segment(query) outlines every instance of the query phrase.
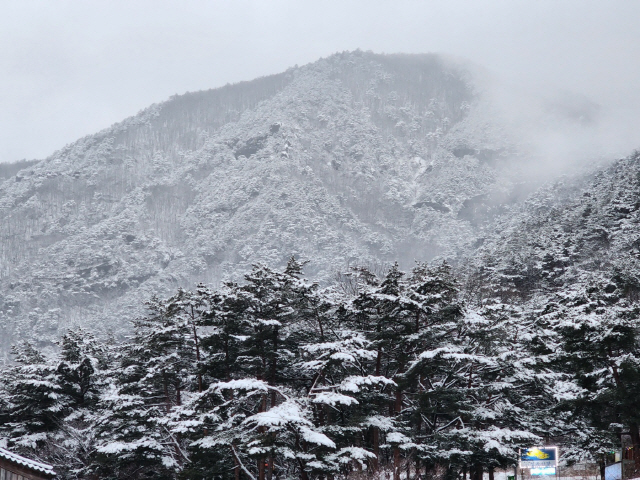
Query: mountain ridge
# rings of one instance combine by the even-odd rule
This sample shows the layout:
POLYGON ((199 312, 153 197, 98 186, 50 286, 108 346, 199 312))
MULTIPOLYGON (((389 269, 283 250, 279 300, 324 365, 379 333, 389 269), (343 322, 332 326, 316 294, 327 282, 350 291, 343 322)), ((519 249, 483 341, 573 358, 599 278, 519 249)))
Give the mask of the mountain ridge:
POLYGON ((518 145, 488 119, 467 68, 435 55, 382 55, 357 51, 332 56, 286 72, 212 90, 175 96, 92 136, 87 136, 0 183, 0 236, 3 246, 0 269, 0 321, 7 332, 0 349, 6 350, 15 337, 49 342, 71 325, 88 325, 105 333, 119 333, 143 310, 143 301, 201 281, 211 283, 237 278, 256 261, 279 266, 292 255, 310 260, 309 272, 323 282, 353 264, 399 261, 403 265, 436 257, 457 258, 478 246, 496 216, 504 213, 523 197, 523 187, 500 168, 518 160, 518 145))

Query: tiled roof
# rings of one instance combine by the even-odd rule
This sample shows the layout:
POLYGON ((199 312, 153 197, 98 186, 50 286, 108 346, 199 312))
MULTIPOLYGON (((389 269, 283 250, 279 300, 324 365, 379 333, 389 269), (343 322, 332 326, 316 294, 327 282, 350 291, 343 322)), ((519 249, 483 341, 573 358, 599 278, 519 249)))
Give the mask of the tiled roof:
POLYGON ((56 476, 52 466, 29 459, 16 454, 9 451, 0 447, 0 457, 8 461, 19 465, 35 471, 49 475, 56 476))

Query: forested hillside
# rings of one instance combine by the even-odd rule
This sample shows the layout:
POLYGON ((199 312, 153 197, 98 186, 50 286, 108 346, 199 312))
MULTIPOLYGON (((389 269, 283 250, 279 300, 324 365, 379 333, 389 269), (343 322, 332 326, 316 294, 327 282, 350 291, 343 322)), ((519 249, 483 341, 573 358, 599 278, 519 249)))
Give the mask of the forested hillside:
POLYGON ((630 156, 598 169, 566 176, 542 188, 500 220, 470 261, 475 269, 469 280, 477 285, 474 294, 478 302, 490 302, 497 298, 503 301, 531 301, 550 294, 579 295, 589 290, 590 294, 599 295, 610 302, 637 302, 640 289, 640 270, 638 261, 640 252, 640 154, 636 152, 630 156))
POLYGON ((176 96, 110 128, 77 141, 40 162, 25 161, 0 169, 0 354, 0 444, 56 466, 62 478, 146 479, 263 479, 416 478, 480 480, 483 472, 514 466, 517 449, 553 441, 561 446, 563 464, 585 459, 604 467, 605 455, 627 434, 634 448, 634 472, 640 477, 640 153, 556 176, 533 176, 525 140, 514 138, 496 118, 468 68, 435 55, 380 55, 358 52, 340 54, 276 75, 213 90, 176 96))
POLYGON ((474 213, 499 198, 507 198, 514 185, 500 181, 494 165, 508 157, 510 145, 490 130, 473 110, 476 99, 469 74, 462 68, 435 55, 379 55, 355 52, 336 55, 284 73, 213 90, 174 97, 110 128, 77 141, 35 165, 31 164, 0 184, 0 322, 5 332, 0 347, 5 353, 15 338, 31 338, 37 342, 52 341, 73 324, 115 333, 141 313, 139 300, 169 293, 178 286, 189 287, 200 281, 210 283, 239 278, 256 261, 282 266, 291 254, 310 259, 309 271, 325 282, 350 265, 398 261, 404 266, 439 255, 453 257, 476 240, 478 221, 474 213))

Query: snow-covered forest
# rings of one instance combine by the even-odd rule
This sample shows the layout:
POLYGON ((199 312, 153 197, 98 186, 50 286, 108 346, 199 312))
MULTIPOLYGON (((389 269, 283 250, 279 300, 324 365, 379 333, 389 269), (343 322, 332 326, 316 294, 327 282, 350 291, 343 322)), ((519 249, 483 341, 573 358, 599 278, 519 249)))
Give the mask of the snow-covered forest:
MULTIPOLYGON (((472 241, 469 225, 455 216, 464 199, 478 194, 494 180, 487 166, 476 160, 451 162, 468 151, 457 151, 460 123, 467 116, 473 96, 463 69, 435 55, 378 55, 362 52, 346 52, 275 75, 207 91, 175 96, 101 132, 82 138, 38 163, 27 163, 0 183, 0 325, 6 333, 0 340, 0 355, 7 353, 14 339, 54 340, 71 327, 80 325, 104 332, 128 330, 128 321, 142 313, 138 306, 153 294, 166 296, 178 286, 189 287, 198 282, 214 283, 239 278, 256 262, 282 267, 292 253, 311 260, 308 268, 325 282, 346 265, 384 261, 412 262, 472 241), (439 146, 450 132, 448 151, 439 146)), ((466 149, 484 148, 480 139, 466 149)), ((499 154, 488 148, 486 158, 499 154)))
MULTIPOLYGON (((587 461, 604 467, 606 456, 628 434, 635 455, 634 470, 640 475, 640 153, 594 161, 584 168, 532 176, 537 151, 500 118, 468 65, 435 55, 382 55, 358 51, 340 53, 282 73, 213 90, 177 95, 109 128, 74 142, 44 160, 0 165, 0 446, 54 466, 61 479, 315 479, 368 478, 474 480, 515 465, 518 448, 558 443, 564 464, 587 461)), ((546 129, 580 130, 598 122, 598 110, 579 102, 565 112, 561 104, 547 105, 546 129)))
POLYGON ((465 303, 457 280, 448 264, 419 265, 407 273, 394 266, 381 275, 364 268, 354 269, 332 287, 323 288, 303 276, 303 264, 292 258, 282 271, 257 264, 241 283, 228 283, 215 290, 202 286, 193 291, 179 290, 170 299, 150 301, 126 343, 99 340, 83 329, 66 332, 55 354, 45 355, 28 342, 14 346, 15 363, 3 370, 0 391, 0 433, 10 447, 55 465, 61 478, 137 479, 212 478, 264 479, 269 478, 374 478, 381 472, 409 478, 481 478, 483 472, 514 466, 518 450, 551 438, 559 441, 566 461, 585 459, 602 463, 622 430, 638 435, 637 400, 639 381, 637 311, 620 312, 603 322, 569 321, 546 314, 518 315, 502 303, 474 309, 465 303))

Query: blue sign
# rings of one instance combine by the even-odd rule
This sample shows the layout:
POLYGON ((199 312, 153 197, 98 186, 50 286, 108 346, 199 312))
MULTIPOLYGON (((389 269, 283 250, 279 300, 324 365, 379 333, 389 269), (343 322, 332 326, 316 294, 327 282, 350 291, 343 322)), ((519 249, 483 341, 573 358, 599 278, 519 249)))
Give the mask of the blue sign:
POLYGON ((557 447, 534 447, 521 451, 520 457, 520 468, 533 468, 552 467, 556 467, 558 462, 558 456, 557 447))

